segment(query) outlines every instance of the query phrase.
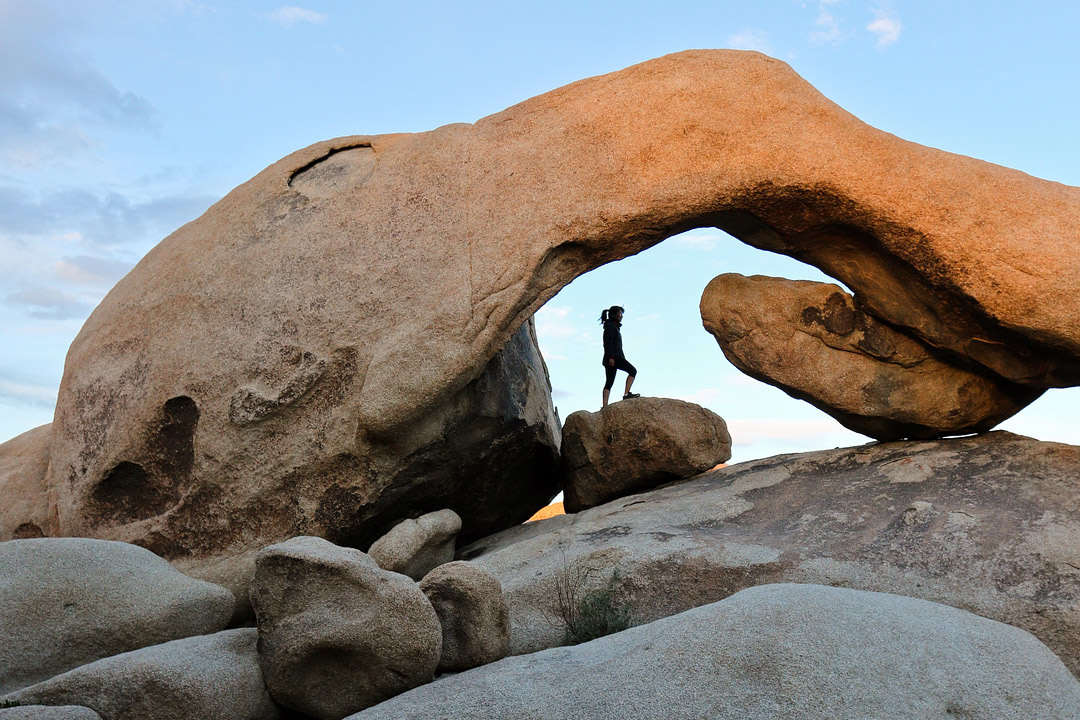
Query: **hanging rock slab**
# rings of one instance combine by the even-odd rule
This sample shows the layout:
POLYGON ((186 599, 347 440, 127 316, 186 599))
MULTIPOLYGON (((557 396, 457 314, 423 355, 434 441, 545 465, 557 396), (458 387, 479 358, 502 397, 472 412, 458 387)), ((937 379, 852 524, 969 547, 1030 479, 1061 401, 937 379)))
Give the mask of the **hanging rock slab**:
POLYGON ((704 327, 714 336, 728 360, 750 376, 776 386, 830 414, 848 428, 880 440, 919 439, 987 431, 1040 396, 1042 390, 1017 385, 989 373, 960 368, 932 354, 926 346, 855 307, 851 297, 835 284, 723 273, 712 280, 701 295, 700 311, 704 327))

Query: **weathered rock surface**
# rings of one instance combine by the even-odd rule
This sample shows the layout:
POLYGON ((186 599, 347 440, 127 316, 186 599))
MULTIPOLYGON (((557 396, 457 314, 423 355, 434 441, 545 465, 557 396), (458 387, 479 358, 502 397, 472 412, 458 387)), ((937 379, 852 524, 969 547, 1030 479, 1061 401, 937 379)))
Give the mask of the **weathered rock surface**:
POLYGON ((454 718, 580 718, 584 707, 593 718, 757 720, 792 718, 824 720, 897 717, 918 718, 961 717, 973 720, 1070 720, 1080 715, 1080 684, 1046 647, 1027 632, 958 609, 896 595, 810 585, 778 584, 747 589, 723 601, 570 648, 560 648, 510 659, 438 680, 354 716, 350 720, 454 718))
POLYGON ((56 533, 49 514, 46 480, 51 432, 51 423, 33 429, 0 444, 0 497, 4 498, 0 506, 0 541, 24 538, 39 537, 56 533))
POLYGON ((422 512, 452 506, 472 537, 519 521, 512 508, 541 507, 553 493, 540 473, 523 473, 551 448, 550 408, 537 371, 527 395, 512 394, 515 412, 478 423, 443 432, 464 391, 475 402, 492 398, 465 390, 528 318, 571 279, 606 262, 629 255, 690 227, 716 225, 750 243, 799 257, 842 280, 873 315, 1017 382, 1038 386, 1077 384, 1080 372, 1080 189, 907 142, 868 126, 822 96, 782 62, 752 52, 691 50, 554 90, 472 124, 453 124, 426 133, 344 137, 312 145, 273 164, 155 247, 106 297, 71 345, 58 397, 48 473, 61 531, 138 540, 171 557, 243 550, 238 543, 308 532, 360 547, 378 537, 389 496, 422 512), (488 452, 460 455, 469 436, 488 452), (488 499, 475 510, 460 497, 488 499), (497 478, 480 470, 499 466, 497 478))
POLYGON ((616 598, 630 606, 632 623, 646 622, 720 599, 742 588, 769 582, 806 582, 898 593, 963 608, 1029 630, 1054 650, 1077 675, 1080 668, 1080 447, 1044 442, 998 431, 985 435, 928 442, 898 442, 776 457, 728 466, 693 479, 587 510, 514 528, 460 549, 458 556, 494 573, 502 584, 511 612, 511 652, 517 654, 562 644, 563 631, 543 610, 553 604, 553 578, 576 559, 596 567, 598 588, 617 567, 621 578, 616 598))
POLYGON ((298 537, 267 548, 257 555, 255 577, 251 592, 259 633, 259 659, 270 695, 280 704, 323 720, 336 720, 432 679, 439 660, 442 635, 438 617, 420 587, 408 577, 380 569, 370 557, 358 550, 336 546, 318 537, 298 537))
MULTIPOLYGON (((557 493, 559 423, 552 405, 547 374, 530 321, 516 334, 479 377, 403 431, 376 439, 357 426, 350 389, 361 378, 353 358, 340 367, 328 360, 321 379, 297 399, 253 420, 250 401, 231 406, 228 399, 211 400, 223 386, 210 387, 196 376, 221 378, 222 370, 203 367, 204 351, 215 356, 197 341, 187 349, 195 359, 178 369, 142 422, 123 420, 120 435, 96 436, 95 443, 79 444, 80 453, 104 452, 84 459, 63 484, 56 509, 63 532, 114 538, 144 545, 171 559, 186 571, 241 590, 251 579, 232 559, 294 535, 315 534, 343 544, 366 547, 405 515, 454 506, 465 521, 465 537, 473 537, 525 520, 557 493)), ((116 412, 130 400, 155 401, 152 384, 119 380, 110 407, 116 412)), ((275 373, 308 362, 304 353, 278 356, 270 339, 252 351, 267 362, 281 362, 275 373)), ((272 372, 244 363, 256 388, 272 382, 272 372)), ((326 330, 343 319, 328 319, 308 337, 326 330)), ((159 330, 148 329, 147 343, 157 347, 159 330)), ((105 334, 128 332, 111 326, 105 334)), ((284 341, 305 343, 290 334, 284 341)))
POLYGON ((845 427, 880 440, 911 438, 928 439, 942 436, 987 431, 1040 396, 1041 389, 1020 386, 988 373, 962 369, 933 355, 927 347, 855 307, 852 298, 835 284, 723 273, 712 280, 701 297, 700 310, 704 327, 714 336, 728 360, 748 375, 780 388, 792 396, 808 402, 836 418, 845 427))
POLYGON ((0 720, 103 720, 97 713, 86 707, 66 705, 60 706, 29 705, 9 708, 0 708, 0 720))
POLYGON ((97 659, 178 638, 223 630, 233 610, 234 598, 225 588, 185 576, 170 566, 165 560, 142 548, 124 543, 78 538, 39 538, 0 542, 0 663, 0 692, 5 692, 37 682, 97 659))
POLYGON ((275 720, 281 715, 267 693, 259 668, 256 651, 257 631, 251 627, 177 640, 109 657, 77 668, 8 696, 24 704, 78 704, 91 708, 108 720, 275 720))
POLYGON ((467 562, 457 561, 438 566, 422 579, 420 586, 437 613, 442 629, 442 649, 438 671, 460 671, 499 660, 507 655, 509 648, 509 613, 500 583, 492 574, 467 562))
POLYGON ((405 519, 371 545, 367 553, 381 568, 406 575, 418 581, 435 567, 453 560, 457 536, 462 526, 461 518, 453 510, 446 509, 423 515, 416 519, 405 519))
POLYGON ((700 473, 731 458, 731 439, 723 419, 711 411, 695 404, 675 399, 644 397, 614 403, 597 412, 579 411, 571 414, 564 423, 561 467, 564 485, 564 505, 567 512, 576 512, 616 498, 700 473))

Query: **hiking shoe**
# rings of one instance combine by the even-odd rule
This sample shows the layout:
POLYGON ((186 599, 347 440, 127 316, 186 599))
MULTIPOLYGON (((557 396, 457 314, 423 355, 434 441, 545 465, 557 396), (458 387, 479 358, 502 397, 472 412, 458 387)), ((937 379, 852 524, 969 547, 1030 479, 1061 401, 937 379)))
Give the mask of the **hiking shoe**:
POLYGON ((639 398, 641 394, 629 392, 625 394, 624 393, 623 399, 625 400, 626 399, 639 398))

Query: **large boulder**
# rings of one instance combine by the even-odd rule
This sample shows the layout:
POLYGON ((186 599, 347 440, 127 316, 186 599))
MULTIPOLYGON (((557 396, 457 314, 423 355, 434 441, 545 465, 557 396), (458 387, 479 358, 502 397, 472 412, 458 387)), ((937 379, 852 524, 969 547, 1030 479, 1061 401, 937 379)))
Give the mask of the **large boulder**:
POLYGON ((380 569, 370 557, 358 550, 336 546, 320 538, 300 537, 266 548, 258 555, 251 595, 258 623, 260 664, 271 696, 280 704, 321 720, 336 720, 433 679, 439 659, 442 634, 437 614, 417 584, 404 575, 380 569))
POLYGON ((256 651, 257 631, 253 628, 242 628, 201 636, 181 639, 117 655, 88 664, 11 694, 9 698, 24 704, 62 705, 77 704, 91 708, 108 720, 278 720, 280 713, 267 694, 259 667, 256 651))
POLYGON ((729 720, 962 717, 971 720, 1071 720, 1080 716, 1080 684, 1053 653, 1027 632, 950 607, 901 596, 811 585, 779 584, 747 589, 725 600, 581 645, 512 658, 442 679, 353 716, 348 720, 426 720, 433 717, 513 720, 540 717, 556 720, 586 717, 652 720, 656 718, 729 720))
MULTIPOLYGON (((525 520, 557 493, 559 422, 552 405, 549 380, 530 319, 477 378, 404 430, 375 439, 339 404, 350 405, 349 388, 363 377, 351 354, 346 368, 287 353, 263 360, 281 363, 273 370, 250 368, 250 384, 240 389, 244 401, 215 406, 212 389, 176 386, 197 376, 186 371, 171 379, 166 398, 145 425, 130 426, 128 434, 81 446, 81 454, 100 448, 104 456, 86 459, 61 486, 57 511, 63 532, 119 539, 147 546, 194 575, 211 578, 239 591, 250 581, 250 564, 232 562, 276 541, 300 534, 318 535, 348 546, 366 547, 403 517, 453 506, 464 520, 463 537, 472 538, 525 520), (276 376, 289 371, 318 370, 306 391, 270 407, 252 403, 253 387, 270 394, 276 376)), ((124 398, 153 394, 151 385, 123 381, 115 391, 124 398)), ((194 366, 202 363, 202 350, 191 348, 194 366)), ((147 342, 156 345, 158 331, 150 330, 147 342)))
POLYGON ((723 598, 742 588, 769 582, 816 583, 903 594, 963 608, 1032 632, 1055 651, 1080 676, 1080 506, 1077 502, 1080 447, 1044 442, 998 431, 978 436, 927 442, 897 442, 768 458, 729 466, 681 483, 622 499, 573 515, 530 523, 461 548, 458 556, 494 573, 502 584, 511 612, 511 653, 523 653, 562 644, 564 631, 550 620, 557 582, 576 563, 594 570, 584 591, 600 588, 614 570, 620 571, 615 600, 630 610, 632 623, 643 623, 723 598))
POLYGON ((51 433, 51 424, 46 424, 26 432, 0 445, 0 496, 4 499, 0 507, 0 541, 56 534, 50 517, 46 481, 51 433))
POLYGON ((712 411, 692 403, 669 398, 637 398, 612 404, 597 412, 578 411, 570 415, 564 424, 561 466, 563 477, 565 510, 571 513, 668 482, 696 475, 731 458, 731 439, 724 420, 712 411))
POLYGON ((146 549, 124 543, 78 538, 40 538, 0 542, 0 662, 0 693, 35 683, 96 659, 178 638, 215 632, 224 628, 233 611, 234 597, 225 588, 188 577, 146 549))
POLYGON ((419 584, 439 617, 442 630, 442 650, 438 668, 441 671, 460 671, 499 660, 507 655, 509 648, 509 613, 500 583, 492 574, 467 562, 457 561, 441 565, 426 575, 419 584))
POLYGON ((415 580, 420 580, 433 568, 453 560, 457 537, 462 525, 461 519, 453 510, 446 509, 423 515, 416 519, 405 519, 369 547, 368 554, 381 568, 406 575, 415 580))
POLYGON ((827 412, 847 428, 881 440, 936 437, 985 431, 1019 411, 1042 393, 1041 389, 1021 386, 986 372, 960 368, 934 355, 926 346, 857 308, 851 296, 834 284, 724 273, 711 280, 701 297, 700 310, 704 327, 714 336, 726 357, 739 369, 827 412))
POLYGON ((69 349, 53 427, 48 478, 61 532, 140 541, 168 556, 216 554, 305 531, 361 547, 389 529, 388 507, 406 502, 416 513, 453 507, 471 537, 519 522, 554 494, 542 470, 557 438, 541 367, 478 395, 467 389, 538 308, 576 276, 694 226, 715 225, 754 245, 799 257, 842 280, 874 315, 1016 382, 1039 387, 1080 383, 1080 189, 911 143, 868 126, 826 99, 784 63, 754 52, 691 50, 554 90, 472 124, 453 124, 426 133, 344 137, 317 143, 271 165, 154 248, 97 306, 69 349), (490 417, 470 406, 505 408, 490 417))

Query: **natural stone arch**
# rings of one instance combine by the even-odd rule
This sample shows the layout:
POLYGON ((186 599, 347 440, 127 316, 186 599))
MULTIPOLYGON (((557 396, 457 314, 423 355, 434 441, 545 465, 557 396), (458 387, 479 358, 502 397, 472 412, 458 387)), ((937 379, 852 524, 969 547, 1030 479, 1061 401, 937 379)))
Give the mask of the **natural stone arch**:
MULTIPOLYGON (((960 359, 1029 385, 1050 386, 1080 383, 1080 190, 905 141, 869 127, 822 96, 783 63, 753 52, 691 50, 554 90, 471 124, 450 125, 425 133, 340 138, 307 147, 275 163, 155 247, 92 314, 69 351, 53 429, 49 484, 57 493, 61 528, 78 526, 78 490, 118 459, 113 451, 149 422, 164 398, 189 395, 201 408, 195 475, 217 478, 215 488, 226 496, 233 485, 280 478, 298 456, 315 468, 332 457, 356 458, 357 473, 368 473, 376 457, 479 376, 486 364, 536 310, 574 277, 693 227, 716 226, 758 247, 785 252, 821 267, 853 289, 863 308, 960 359), (241 426, 228 419, 248 406, 270 414, 241 426), (280 360, 310 353, 311 365, 280 360)), ((377 472, 356 482, 379 493, 377 472)))

